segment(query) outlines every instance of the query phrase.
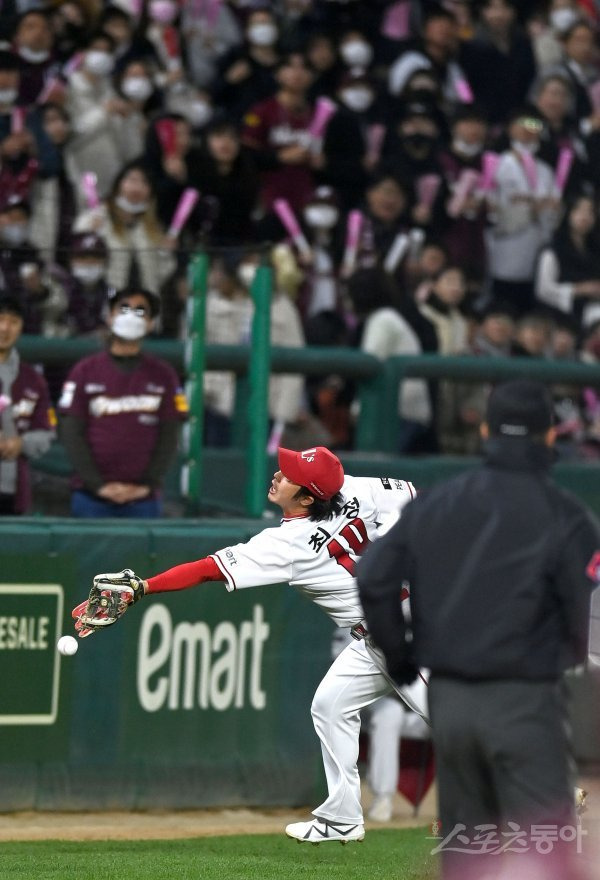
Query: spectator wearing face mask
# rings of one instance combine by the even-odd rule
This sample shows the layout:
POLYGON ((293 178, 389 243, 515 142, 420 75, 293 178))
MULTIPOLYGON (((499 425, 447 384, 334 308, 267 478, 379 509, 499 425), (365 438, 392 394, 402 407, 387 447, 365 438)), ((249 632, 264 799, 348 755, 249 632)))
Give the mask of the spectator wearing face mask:
POLYGON ((178 3, 173 0, 150 0, 147 7, 148 17, 148 24, 145 36, 153 48, 155 60, 160 69, 159 81, 161 86, 166 89, 177 86, 185 80, 185 72, 183 62, 178 19, 180 9, 178 3))
POLYGON ((123 167, 115 180, 109 196, 102 204, 79 215, 74 225, 74 232, 95 232, 103 238, 108 248, 108 262, 107 279, 109 284, 117 290, 137 283, 153 294, 158 295, 162 286, 174 273, 176 265, 172 252, 175 246, 175 240, 165 235, 165 231, 156 214, 155 194, 146 166, 138 161, 123 167))
POLYGON ((197 88, 188 83, 180 83, 178 87, 167 90, 164 97, 164 110, 169 113, 180 115, 186 119, 193 130, 195 139, 201 141, 207 127, 218 109, 214 106, 211 94, 206 90, 197 88))
POLYGON ((409 77, 418 70, 433 70, 442 84, 442 92, 449 111, 464 100, 461 91, 461 83, 468 83, 467 76, 460 62, 460 44, 458 24, 454 14, 436 3, 425 10, 421 31, 420 45, 416 48, 403 52, 390 67, 388 77, 388 88, 391 95, 397 97, 401 94, 409 77))
POLYGON ((338 47, 339 54, 343 65, 349 70, 357 68, 366 72, 373 63, 374 55, 374 50, 372 45, 364 33, 357 29, 351 28, 343 32, 340 36, 338 47))
POLYGON ((20 74, 19 93, 17 102, 19 106, 26 107, 32 106, 42 91, 47 80, 59 71, 54 54, 54 37, 49 16, 43 9, 33 9, 22 14, 16 25, 13 36, 13 49, 19 60, 20 74))
POLYGON ((71 238, 69 250, 69 276, 67 280, 68 297, 67 320, 70 334, 74 336, 83 336, 98 333, 106 328, 106 306, 109 289, 106 279, 107 265, 107 248, 102 238, 94 233, 78 233, 71 238))
POLYGON ((127 124, 119 127, 120 150, 125 162, 136 158, 143 152, 149 114, 158 110, 161 104, 160 97, 157 93, 149 65, 145 61, 138 60, 130 62, 123 67, 116 80, 116 87, 118 94, 130 105, 130 111, 127 117, 127 124))
POLYGON ((311 263, 306 272, 305 295, 305 302, 300 305, 304 318, 308 320, 323 312, 334 312, 340 310, 340 294, 337 273, 339 258, 339 235, 335 234, 340 215, 339 202, 332 187, 322 186, 316 189, 303 211, 303 219, 308 231, 308 237, 312 254, 311 263))
POLYGON ((161 487, 166 473, 175 456, 181 420, 187 415, 187 404, 176 373, 170 365, 160 359, 143 352, 143 340, 151 330, 158 311, 158 300, 152 293, 137 286, 112 292, 108 301, 110 336, 107 350, 82 359, 72 368, 63 387, 58 406, 60 415, 60 435, 74 470, 71 501, 71 514, 80 517, 157 517, 162 513, 161 487), (126 441, 134 435, 135 444, 126 441))
POLYGON ((439 160, 439 149, 441 145, 441 126, 444 122, 436 114, 432 105, 419 102, 415 104, 402 105, 397 108, 396 124, 388 129, 383 148, 383 159, 392 167, 397 176, 413 185, 416 193, 416 202, 412 214, 413 222, 419 226, 428 227, 432 224, 434 202, 443 178, 439 160))
POLYGON ((63 288, 44 268, 39 254, 30 241, 29 232, 30 206, 16 197, 7 201, 0 209, 0 289, 18 299, 21 304, 24 326, 24 332, 52 337, 67 335, 64 319, 67 303, 66 295, 63 288))
POLYGON ((278 45, 279 32, 275 17, 269 9, 262 8, 251 11, 247 17, 243 45, 233 49, 221 58, 216 77, 212 85, 212 93, 215 104, 226 107, 231 115, 236 119, 240 119, 251 106, 275 94, 277 90, 276 70, 280 57, 280 51, 278 45))
POLYGON ((563 51, 561 37, 576 21, 586 17, 585 12, 577 0, 550 0, 549 7, 545 16, 535 21, 535 27, 531 29, 532 33, 532 44, 538 70, 542 71, 555 67, 563 61, 563 51))
POLYGON ((323 139, 322 157, 318 169, 318 177, 320 182, 336 189, 343 209, 347 210, 357 206, 363 198, 368 175, 377 164, 385 130, 377 104, 377 94, 374 82, 360 69, 349 71, 342 76, 335 93, 340 109, 329 120, 323 139), (377 129, 381 130, 376 147, 369 148, 377 129))
POLYGON ((533 109, 525 107, 513 112, 508 127, 511 148, 502 153, 494 178, 494 187, 488 198, 488 217, 490 222, 486 234, 492 297, 510 303, 519 315, 528 311, 535 305, 533 283, 537 256, 540 248, 548 242, 558 222, 559 201, 552 169, 535 155, 539 148, 543 121, 533 109))
POLYGON ((450 262, 463 266, 468 275, 482 280, 485 276, 486 264, 485 238, 486 206, 479 188, 479 175, 481 171, 483 153, 487 146, 488 126, 484 114, 473 105, 467 105, 453 117, 450 125, 451 135, 448 146, 440 151, 439 162, 443 177, 443 185, 440 190, 440 196, 434 207, 439 236, 448 253, 450 262), (463 186, 466 193, 464 199, 460 196, 463 186), (465 181, 471 181, 467 190, 465 181))
POLYGON ((73 157, 79 177, 85 172, 93 171, 96 176, 98 193, 101 198, 107 195, 114 180, 127 158, 124 146, 126 139, 124 133, 134 109, 129 101, 119 96, 113 87, 111 76, 114 69, 114 42, 108 34, 99 33, 92 37, 85 48, 81 65, 69 78, 66 96, 66 108, 72 121, 73 135, 72 145, 73 157))

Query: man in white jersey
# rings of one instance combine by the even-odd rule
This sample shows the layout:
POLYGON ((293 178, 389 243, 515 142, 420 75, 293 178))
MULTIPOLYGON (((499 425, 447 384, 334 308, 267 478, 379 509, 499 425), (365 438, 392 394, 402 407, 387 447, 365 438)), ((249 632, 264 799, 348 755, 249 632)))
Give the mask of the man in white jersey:
MULTIPOLYGON (((357 766, 360 710, 394 689, 411 708, 425 718, 427 713, 422 690, 418 685, 396 686, 390 681, 382 656, 368 637, 354 573, 355 562, 387 520, 396 520, 400 509, 416 495, 412 483, 392 478, 368 478, 345 476, 340 460, 324 446, 298 452, 279 448, 279 469, 274 475, 267 497, 283 510, 280 526, 263 530, 247 542, 227 547, 201 560, 181 565, 144 581, 128 569, 118 575, 100 575, 94 580, 101 585, 128 583, 131 604, 146 594, 187 588, 204 581, 225 580, 227 591, 287 582, 321 607, 338 626, 351 628, 354 640, 335 660, 316 691, 311 710, 315 729, 320 739, 328 789, 327 799, 313 811, 313 820, 287 825, 285 834, 301 842, 360 841, 365 836, 360 794, 360 782, 357 766)), ((79 636, 87 636, 102 624, 102 610, 91 609, 91 599, 72 610, 79 636)))

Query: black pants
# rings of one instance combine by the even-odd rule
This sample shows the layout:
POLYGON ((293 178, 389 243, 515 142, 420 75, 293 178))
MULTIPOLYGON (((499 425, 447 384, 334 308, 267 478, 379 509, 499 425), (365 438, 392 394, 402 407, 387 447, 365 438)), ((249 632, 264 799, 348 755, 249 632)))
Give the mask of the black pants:
POLYGON ((541 860, 544 877, 553 880, 567 880, 573 875, 568 866, 578 844, 555 841, 550 854, 540 855, 531 840, 531 825, 551 825, 557 829, 576 826, 573 803, 574 767, 571 757, 568 728, 566 723, 562 684, 516 681, 472 682, 434 676, 429 685, 429 704, 436 758, 441 835, 443 840, 461 825, 468 843, 461 846, 456 833, 441 851, 444 880, 478 880, 500 868, 502 859, 512 859, 516 865, 511 877, 526 876, 526 859, 541 860), (473 841, 485 834, 477 826, 495 826, 499 845, 509 839, 501 833, 519 830, 527 833, 527 841, 514 845, 515 854, 500 855, 498 846, 485 847, 473 841))

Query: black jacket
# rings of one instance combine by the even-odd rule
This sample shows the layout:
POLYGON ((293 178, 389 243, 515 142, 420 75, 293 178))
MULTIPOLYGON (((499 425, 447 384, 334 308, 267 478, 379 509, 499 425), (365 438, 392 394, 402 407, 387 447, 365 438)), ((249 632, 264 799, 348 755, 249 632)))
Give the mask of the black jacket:
POLYGON ((383 649, 391 673, 400 680, 403 667, 411 660, 437 674, 475 680, 507 679, 556 680, 565 667, 586 659, 590 596, 595 584, 586 573, 586 567, 600 546, 600 526, 575 497, 555 486, 548 476, 550 457, 548 448, 517 437, 489 441, 486 464, 426 491, 404 509, 399 521, 386 535, 372 545, 357 566, 357 578, 368 627, 375 642, 383 649), (407 636, 398 598, 403 580, 411 586, 412 644, 407 636))

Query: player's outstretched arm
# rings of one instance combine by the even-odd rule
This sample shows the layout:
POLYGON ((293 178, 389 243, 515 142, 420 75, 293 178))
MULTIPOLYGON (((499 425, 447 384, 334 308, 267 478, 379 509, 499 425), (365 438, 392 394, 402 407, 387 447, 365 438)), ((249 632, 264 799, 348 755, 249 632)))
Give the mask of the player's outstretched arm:
POLYGON ((75 620, 75 629, 81 639, 100 629, 113 624, 124 614, 129 607, 148 593, 154 593, 186 589, 203 582, 223 580, 224 576, 212 557, 206 558, 177 566, 146 580, 141 579, 130 568, 114 574, 100 574, 95 576, 89 597, 73 609, 72 616, 75 620))

